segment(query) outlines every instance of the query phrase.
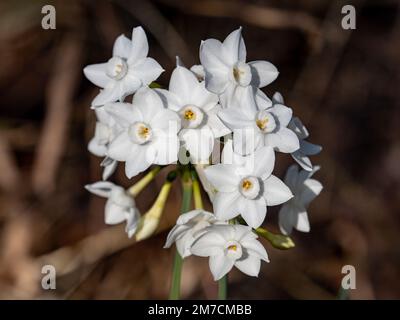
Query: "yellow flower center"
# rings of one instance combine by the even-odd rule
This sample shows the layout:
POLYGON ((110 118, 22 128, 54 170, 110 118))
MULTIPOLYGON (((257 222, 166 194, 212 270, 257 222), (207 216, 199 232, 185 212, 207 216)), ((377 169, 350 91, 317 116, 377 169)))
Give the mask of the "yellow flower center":
POLYGON ((264 130, 266 127, 269 120, 268 118, 263 118, 265 119, 257 119, 256 121, 256 125, 260 128, 258 129, 264 130))
POLYGON ((242 183, 242 187, 244 190, 248 190, 249 189, 252 187, 252 182, 246 179, 246 181, 245 179, 242 183))
POLYGON ((138 135, 143 138, 146 139, 149 135, 150 129, 144 125, 140 127, 138 131, 138 135))
POLYGON ((235 245, 230 245, 229 247, 228 245, 228 250, 235 251, 237 251, 237 246, 235 245))
POLYGON ((194 120, 196 117, 195 113, 190 109, 189 109, 185 111, 184 114, 184 118, 187 120, 194 120))
POLYGON ((241 73, 242 74, 244 73, 242 72, 237 68, 235 68, 237 67, 233 68, 233 75, 235 80, 238 81, 239 81, 241 73))

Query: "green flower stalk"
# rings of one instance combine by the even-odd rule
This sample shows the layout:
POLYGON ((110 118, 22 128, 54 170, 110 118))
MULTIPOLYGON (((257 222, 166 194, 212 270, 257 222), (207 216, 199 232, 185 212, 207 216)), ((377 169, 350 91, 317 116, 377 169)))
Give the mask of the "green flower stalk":
POLYGON ((165 205, 172 186, 172 183, 176 176, 176 172, 174 170, 168 174, 167 181, 163 185, 158 196, 150 210, 142 217, 139 223, 138 231, 136 232, 135 237, 137 241, 143 240, 151 236, 156 230, 158 228, 165 205))
MULTIPOLYGON (((172 278, 172 282, 169 297, 170 300, 178 300, 180 297, 181 275, 182 270, 183 260, 177 251, 176 251, 174 259, 173 271, 172 278)), ((193 188, 192 181, 188 167, 185 167, 182 176, 182 184, 183 190, 181 210, 181 214, 188 212, 190 209, 192 193, 193 188)))
POLYGON ((275 234, 265 229, 260 227, 255 230, 257 234, 266 239, 270 242, 272 246, 278 249, 285 250, 295 247, 295 244, 290 237, 283 235, 279 234, 275 234))
POLYGON ((134 197, 136 197, 157 175, 161 170, 163 168, 160 166, 156 166, 151 170, 147 173, 147 174, 131 187, 128 189, 128 193, 134 197))

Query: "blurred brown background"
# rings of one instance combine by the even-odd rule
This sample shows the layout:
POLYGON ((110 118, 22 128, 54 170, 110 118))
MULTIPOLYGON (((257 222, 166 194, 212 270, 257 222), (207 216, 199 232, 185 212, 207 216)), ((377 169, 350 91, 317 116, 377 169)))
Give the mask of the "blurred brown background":
MULTIPOLYGON (((400 4, 394 0, 372 1, 290 0, 260 1, 229 0, 75 1, 20 1, 2 0, 0 7, 0 298, 111 299, 167 298, 172 263, 172 250, 162 249, 166 231, 149 240, 136 244, 127 239, 122 226, 104 226, 103 199, 91 195, 83 189, 84 184, 100 180, 100 160, 88 154, 86 146, 93 133, 95 116, 88 106, 98 90, 82 76, 84 65, 106 61, 110 56, 114 39, 123 32, 129 37, 133 27, 143 25, 149 38, 150 54, 167 70, 158 81, 166 86, 178 53, 187 66, 197 63, 200 40, 212 37, 222 40, 241 24, 247 48, 248 60, 265 59, 275 64, 280 72, 279 79, 265 89, 270 96, 278 89, 311 132, 310 141, 324 146, 323 152, 312 160, 323 168, 316 176, 324 185, 324 190, 309 209, 312 230, 310 234, 294 233, 295 248, 289 251, 278 251, 265 243, 272 263, 264 264, 259 279, 253 279, 234 271, 230 277, 229 297, 241 299, 335 299, 339 293, 342 265, 355 265, 357 273, 357 288, 349 293, 350 299, 400 299, 400 122, 399 65, 400 49, 400 4), (58 274, 56 290, 44 291, 40 285, 42 264, 54 264, 58 274), (41 7, 46 4, 55 5, 57 12, 57 30, 41 29, 41 7), (341 7, 346 4, 354 4, 357 14, 357 30, 341 29, 341 7)), ((182 295, 186 298, 215 298, 216 290, 205 259, 190 258, 185 263, 182 295)), ((163 220, 164 230, 175 221, 180 205, 180 185, 176 183, 163 220)), ((152 204, 163 181, 161 176, 136 200, 143 212, 152 204)), ((276 171, 281 177, 292 159, 280 154, 276 171)), ((267 227, 277 231, 277 209, 269 211, 267 227)), ((113 181, 129 186, 121 165, 113 181)))

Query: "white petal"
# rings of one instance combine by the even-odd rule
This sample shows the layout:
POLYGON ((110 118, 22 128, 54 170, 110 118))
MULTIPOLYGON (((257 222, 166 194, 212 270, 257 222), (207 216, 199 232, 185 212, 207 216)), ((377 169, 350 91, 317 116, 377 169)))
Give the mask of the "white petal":
POLYGON ((182 258, 185 258, 191 255, 190 248, 193 242, 193 239, 188 232, 175 242, 177 250, 179 254, 182 258))
POLYGON ((210 270, 213 275, 215 281, 219 280, 220 279, 228 273, 232 268, 234 264, 233 260, 226 257, 222 254, 220 255, 210 256, 209 263, 210 270))
POLYGON ((92 138, 89 143, 88 146, 88 150, 93 154, 99 157, 105 156, 107 149, 106 145, 102 144, 99 144, 97 139, 96 138, 92 138))
POLYGON ((268 206, 272 206, 281 204, 287 201, 293 197, 293 195, 289 188, 283 183, 280 179, 273 175, 272 175, 264 181, 264 190, 263 195, 265 199, 268 206))
POLYGON ((131 64, 138 60, 145 58, 148 54, 148 49, 149 49, 146 35, 142 27, 137 27, 133 29, 132 34, 132 44, 131 49, 128 60, 128 64, 131 64))
POLYGON ((162 101, 160 97, 154 90, 147 88, 140 88, 134 96, 132 104, 140 111, 143 117, 143 122, 150 122, 157 113, 165 109, 162 101))
POLYGON ((92 184, 86 185, 85 184, 85 189, 94 194, 105 198, 109 197, 111 191, 115 186, 116 185, 112 183, 107 181, 100 181, 92 184))
POLYGON ((113 50, 113 56, 121 57, 127 59, 131 50, 131 45, 132 47, 131 41, 123 34, 119 36, 114 43, 113 50))
POLYGON ((207 90, 208 90, 216 94, 219 94, 224 92, 228 85, 229 81, 228 75, 228 71, 219 69, 212 69, 210 68, 205 70, 205 83, 207 90))
POLYGON ((215 39, 207 39, 201 43, 200 48, 200 59, 201 63, 205 69, 214 69, 223 71, 228 72, 229 63, 226 61, 224 56, 221 42, 215 39))
POLYGON ((299 196, 303 204, 306 206, 317 196, 319 195, 323 188, 322 184, 318 181, 314 179, 307 179, 304 183, 304 185, 301 193, 299 196))
POLYGON ((267 210, 266 204, 264 198, 255 199, 255 200, 246 199, 242 197, 239 202, 239 211, 243 218, 250 227, 254 228, 258 228, 264 221, 266 216, 267 210))
POLYGON ((143 121, 143 118, 140 112, 129 103, 109 103, 104 106, 104 108, 107 112, 114 120, 117 123, 123 127, 127 127, 135 122, 139 121, 143 121))
POLYGON ((275 154, 272 148, 268 146, 263 146, 256 150, 256 151, 254 155, 254 176, 259 177, 263 180, 264 180, 270 176, 274 168, 275 160, 275 154))
POLYGON ((279 227, 281 232, 285 235, 290 235, 294 226, 296 223, 296 214, 293 212, 291 203, 287 203, 282 206, 279 212, 279 227))
POLYGON ((206 211, 202 210, 199 210, 195 209, 197 210, 192 210, 183 214, 180 215, 177 220, 176 224, 178 225, 182 225, 187 223, 193 219, 197 217, 200 217, 204 215, 212 215, 212 214, 206 211))
POLYGON ((107 180, 115 171, 117 167, 118 163, 117 161, 113 160, 111 163, 104 167, 102 177, 103 180, 107 180))
POLYGON ((200 86, 199 82, 194 74, 187 69, 183 67, 177 66, 172 73, 169 85, 169 90, 173 93, 179 96, 184 105, 192 103, 192 97, 195 90, 200 86))
POLYGON ((233 192, 218 192, 215 197, 213 202, 213 206, 215 214, 217 219, 226 221, 234 218, 239 215, 238 204, 239 199, 240 201, 241 195, 237 190, 233 192))
POLYGON ((204 67, 201 65, 193 65, 190 69, 196 76, 199 80, 204 80, 205 76, 204 67))
POLYGON ((239 61, 244 62, 246 61, 246 49, 244 41, 241 33, 242 27, 232 32, 227 36, 222 45, 224 55, 228 62, 232 65, 239 61))
POLYGON ((208 159, 213 149, 214 143, 214 137, 210 128, 209 127, 205 127, 201 129, 185 129, 181 131, 180 136, 181 141, 183 141, 186 148, 189 152, 193 163, 197 164, 202 163, 208 163, 208 159))
POLYGON ((223 253, 223 247, 226 241, 221 235, 215 232, 207 232, 200 236, 193 244, 191 248, 191 252, 195 255, 204 257, 221 254, 223 253))
POLYGON ((304 209, 304 211, 298 213, 296 222, 295 227, 298 231, 305 232, 309 232, 310 230, 310 225, 307 213, 304 209))
POLYGON ((289 128, 294 131, 299 138, 300 139, 302 140, 307 138, 309 135, 308 131, 299 118, 295 117, 293 117, 290 122, 288 126, 288 128, 289 128))
POLYGON ((254 126, 254 119, 248 117, 242 112, 234 108, 225 108, 227 109, 223 109, 218 112, 218 116, 226 126, 232 130, 238 129, 249 128, 253 128, 254 126))
MULTIPOLYGON (((310 158, 304 155, 300 150, 296 150, 295 152, 291 153, 292 158, 305 170, 307 171, 311 171, 312 169, 312 164, 310 158)), ((300 146, 302 141, 303 140, 300 140, 300 146)))
POLYGON ((299 140, 297 136, 294 132, 287 128, 281 128, 275 133, 270 133, 265 135, 265 141, 264 139, 265 144, 272 147, 278 151, 284 153, 291 153, 299 149, 299 140))
POLYGON ((169 134, 173 136, 176 136, 181 127, 181 121, 177 113, 171 110, 165 109, 161 109, 155 112, 149 123, 153 130, 161 130, 165 134, 169 134))
POLYGON ((150 167, 154 162, 156 155, 156 150, 150 145, 135 145, 134 150, 130 153, 128 158, 125 164, 125 171, 126 175, 129 179, 144 171, 150 167))
POLYGON ((175 94, 165 89, 161 89, 157 88, 158 89, 154 89, 156 93, 158 93, 165 106, 169 109, 176 112, 180 110, 184 105, 179 97, 175 94))
POLYGON ((128 135, 127 131, 123 131, 111 142, 108 148, 107 155, 112 158, 118 161, 126 161, 130 155, 133 151, 135 147, 128 135))
POLYGON ((205 82, 203 81, 204 82, 199 82, 195 88, 195 90, 193 90, 192 95, 188 101, 188 104, 192 104, 197 106, 203 109, 207 113, 218 105, 219 99, 218 95, 207 90, 205 86, 205 82))
POLYGON ((252 61, 254 62, 249 62, 252 72, 252 85, 261 88, 266 86, 271 83, 277 78, 279 73, 276 67, 271 63, 267 61, 252 61))
POLYGON ((300 140, 300 151, 304 154, 308 156, 311 155, 315 155, 321 152, 322 148, 321 146, 314 144, 304 140, 300 140))
POLYGON ((258 113, 258 108, 256 102, 255 93, 254 89, 250 86, 245 87, 230 85, 227 88, 226 93, 222 94, 221 97, 226 95, 229 97, 225 97, 224 107, 236 112, 239 110, 243 114, 243 118, 254 121, 257 111, 258 113))
POLYGON ((278 118, 279 124, 282 127, 286 127, 289 123, 292 117, 292 109, 288 107, 281 104, 275 104, 270 110, 271 114, 272 113, 278 118))
POLYGON ((241 245, 245 247, 247 252, 251 255, 255 256, 267 262, 269 262, 268 254, 267 254, 266 250, 262 244, 261 243, 261 242, 256 239, 252 238, 253 239, 245 240, 241 241, 241 245))
POLYGON ((257 277, 259 273, 261 265, 261 261, 258 257, 251 255, 249 255, 244 258, 240 260, 236 260, 234 265, 237 268, 242 272, 250 276, 257 277))
POLYGON ((260 110, 264 110, 269 108, 272 106, 272 102, 265 93, 260 90, 261 89, 256 88, 255 96, 255 100, 258 108, 260 110))
POLYGON ((281 104, 284 104, 284 99, 281 93, 279 92, 275 92, 272 98, 275 105, 277 103, 281 104))
MULTIPOLYGON (((231 131, 228 127, 227 128, 215 113, 210 113, 212 114, 208 114, 208 117, 207 124, 211 129, 215 138, 218 138, 226 135, 230 133, 231 131)), ((213 108, 216 109, 215 112, 218 112, 220 109, 219 104, 218 107, 213 108)))
POLYGON ((237 189, 240 181, 240 177, 236 175, 235 167, 231 165, 218 164, 209 166, 205 170, 205 174, 208 180, 213 186, 216 189, 220 192, 231 192, 237 189))
POLYGON ((174 163, 178 160, 178 153, 180 145, 179 140, 177 136, 163 134, 162 136, 158 136, 156 140, 152 145, 156 153, 155 157, 153 161, 154 164, 162 165, 166 165, 174 163))
POLYGON ((99 92, 99 93, 94 99, 91 104, 91 108, 95 108, 99 106, 102 106, 108 103, 115 102, 124 98, 125 94, 121 89, 121 85, 117 85, 114 80, 110 81, 114 82, 112 87, 107 87, 99 92))
POLYGON ((297 165, 295 164, 293 165, 291 165, 287 170, 284 180, 286 185, 290 187, 292 190, 296 189, 299 171, 299 169, 297 165))
POLYGON ((129 74, 136 78, 140 79, 143 86, 146 86, 157 79, 164 70, 158 62, 152 58, 146 58, 141 60, 129 69, 129 74))
POLYGON ((136 232, 139 225, 140 220, 140 216, 139 211, 135 208, 130 208, 129 212, 126 214, 128 215, 125 230, 128 235, 129 238, 131 238, 136 232))
POLYGON ((105 223, 111 225, 118 224, 122 222, 126 219, 126 212, 123 207, 117 205, 111 201, 107 201, 105 208, 105 223))
POLYGON ((84 73, 87 79, 97 86, 101 88, 105 88, 109 83, 109 82, 113 80, 109 78, 106 73, 107 63, 103 63, 99 64, 94 64, 86 66, 83 70, 84 73))
POLYGON ((240 129, 233 129, 233 137, 234 151, 242 155, 247 155, 252 154, 252 152, 262 145, 263 140, 264 136, 260 131, 254 127, 247 127, 240 129))
POLYGON ((168 248, 178 239, 186 232, 191 228, 189 226, 179 225, 175 225, 170 231, 167 237, 166 244, 165 242, 164 248, 168 248))

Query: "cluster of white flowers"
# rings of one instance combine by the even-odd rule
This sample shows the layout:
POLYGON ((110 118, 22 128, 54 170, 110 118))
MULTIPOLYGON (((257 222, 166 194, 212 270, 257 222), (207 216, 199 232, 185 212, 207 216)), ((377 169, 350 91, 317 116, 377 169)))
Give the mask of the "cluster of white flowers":
MULTIPOLYGON (((322 185, 310 177, 317 169, 312 164, 309 157, 320 152, 321 147, 307 142, 308 132, 299 119, 293 116, 292 109, 285 105, 282 96, 276 92, 271 100, 261 89, 275 80, 279 74, 277 68, 268 61, 246 62, 246 49, 240 28, 230 33, 223 42, 213 39, 202 41, 200 47, 200 64, 187 69, 178 57, 177 64, 171 75, 168 90, 151 85, 164 70, 154 59, 147 57, 149 48, 145 32, 141 27, 133 28, 131 41, 122 34, 114 43, 112 58, 105 63, 90 65, 83 70, 86 77, 101 89, 92 103, 97 119, 94 137, 89 143, 88 148, 95 156, 103 157, 103 180, 107 180, 115 170, 119 162, 125 162, 125 173, 128 178, 132 178, 155 165, 177 164, 181 166, 204 168, 204 175, 213 188, 213 213, 198 209, 182 214, 168 236, 165 247, 170 247, 174 242, 182 258, 193 255, 210 257, 209 264, 215 280, 222 278, 234 267, 251 276, 258 276, 261 260, 269 262, 266 250, 257 239, 257 231, 264 222, 269 206, 283 205, 279 213, 279 225, 283 234, 289 235, 293 228, 307 233, 310 229, 306 209, 310 201, 320 193, 322 185), (290 154, 303 170, 299 171, 297 165, 290 167, 284 182, 272 174, 275 163, 275 152, 290 154), (210 165, 210 157, 223 144, 220 163, 210 165), (125 100, 129 95, 134 95, 130 103, 125 100), (188 162, 181 161, 182 154, 188 158, 188 162)), ((130 237, 137 231, 141 217, 136 207, 132 194, 110 182, 100 181, 86 187, 90 192, 108 198, 105 211, 105 220, 109 225, 127 221, 127 232, 130 237)))

